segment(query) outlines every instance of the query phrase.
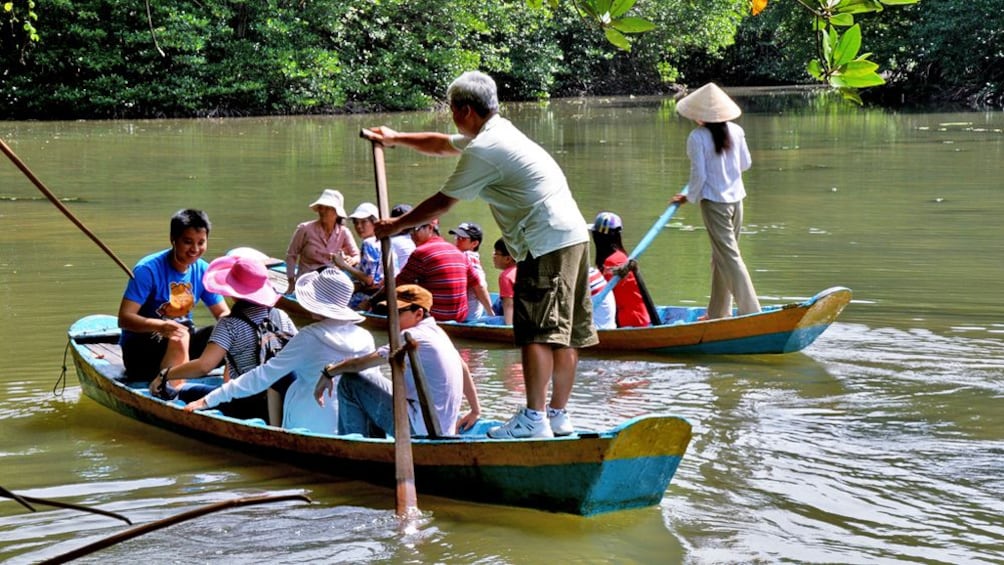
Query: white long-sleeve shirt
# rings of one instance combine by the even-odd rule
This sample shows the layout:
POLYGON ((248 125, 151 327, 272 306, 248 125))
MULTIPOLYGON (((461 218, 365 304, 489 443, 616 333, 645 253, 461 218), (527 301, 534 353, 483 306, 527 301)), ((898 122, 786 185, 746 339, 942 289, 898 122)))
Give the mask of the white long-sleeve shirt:
POLYGON ((731 147, 720 154, 716 153, 711 132, 705 127, 698 127, 689 134, 687 141, 687 153, 691 163, 689 186, 687 201, 697 204, 703 199, 724 203, 735 203, 744 199, 746 194, 741 173, 751 167, 751 158, 745 138, 745 131, 739 126, 731 122, 725 122, 731 141, 731 147))
MULTIPOLYGON (((213 407, 236 398, 248 397, 263 391, 287 374, 294 372, 296 377, 286 392, 283 408, 283 428, 305 428, 313 432, 336 434, 338 421, 337 400, 333 395, 325 399, 324 408, 318 405, 313 395, 315 386, 323 368, 327 364, 372 353, 375 349, 374 339, 368 331, 352 323, 333 320, 323 320, 307 326, 294 336, 279 353, 265 364, 257 367, 224 384, 205 397, 207 407, 213 407)), ((379 375, 379 369, 367 369, 379 375)))

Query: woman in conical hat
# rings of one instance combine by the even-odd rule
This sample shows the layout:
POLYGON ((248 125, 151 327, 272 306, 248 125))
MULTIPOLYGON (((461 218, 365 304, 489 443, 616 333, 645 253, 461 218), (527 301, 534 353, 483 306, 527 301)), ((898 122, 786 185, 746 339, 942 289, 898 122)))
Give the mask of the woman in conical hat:
POLYGON ((732 121, 741 116, 741 109, 723 90, 713 83, 708 83, 677 102, 677 113, 694 121, 699 125, 688 136, 687 153, 691 163, 688 195, 675 195, 671 201, 681 205, 687 202, 699 203, 704 223, 712 245, 712 281, 707 317, 711 319, 731 316, 733 297, 737 303, 739 315, 760 312, 760 305, 748 271, 742 258, 738 244, 743 218, 743 199, 747 197, 741 173, 751 167, 751 156, 746 143, 744 130, 732 121))

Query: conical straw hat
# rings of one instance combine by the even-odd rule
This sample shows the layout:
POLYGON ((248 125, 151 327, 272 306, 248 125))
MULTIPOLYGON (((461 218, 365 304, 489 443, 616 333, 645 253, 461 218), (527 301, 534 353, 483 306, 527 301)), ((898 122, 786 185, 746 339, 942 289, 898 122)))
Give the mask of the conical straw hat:
POLYGON ((707 123, 715 123, 731 121, 739 117, 742 113, 737 104, 714 83, 708 83, 688 95, 679 101, 676 108, 679 114, 690 119, 707 123))

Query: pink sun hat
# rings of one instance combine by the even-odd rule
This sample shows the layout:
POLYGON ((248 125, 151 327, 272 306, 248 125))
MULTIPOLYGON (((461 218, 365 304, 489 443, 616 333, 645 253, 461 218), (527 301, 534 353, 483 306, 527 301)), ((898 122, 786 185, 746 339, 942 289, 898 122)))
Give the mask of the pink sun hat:
POLYGON ((237 299, 242 299, 257 304, 270 307, 275 305, 279 298, 279 294, 273 289, 269 280, 267 268, 259 261, 246 257, 229 255, 215 259, 211 262, 203 278, 203 283, 208 291, 237 299))

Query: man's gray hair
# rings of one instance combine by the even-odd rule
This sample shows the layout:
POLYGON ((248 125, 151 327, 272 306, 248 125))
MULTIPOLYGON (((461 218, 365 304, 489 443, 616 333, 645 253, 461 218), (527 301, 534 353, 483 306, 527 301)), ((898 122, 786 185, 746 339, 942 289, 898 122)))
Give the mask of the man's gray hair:
POLYGON ((450 105, 456 107, 470 105, 479 116, 485 117, 492 113, 498 112, 499 108, 496 85, 493 79, 487 74, 477 71, 469 71, 462 74, 451 83, 447 91, 447 98, 450 105))

